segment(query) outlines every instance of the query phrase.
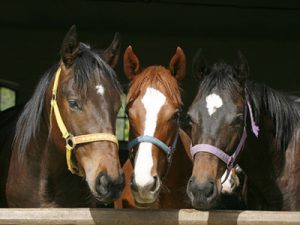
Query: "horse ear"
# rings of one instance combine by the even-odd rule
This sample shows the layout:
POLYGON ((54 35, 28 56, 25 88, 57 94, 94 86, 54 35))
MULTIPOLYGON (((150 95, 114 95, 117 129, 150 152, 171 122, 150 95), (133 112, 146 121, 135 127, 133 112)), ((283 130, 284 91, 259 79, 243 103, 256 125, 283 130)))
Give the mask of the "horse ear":
POLYGON ((128 79, 131 80, 138 74, 139 74, 141 70, 139 60, 138 58, 133 51, 131 45, 130 47, 129 45, 124 54, 123 63, 124 61, 124 72, 128 79))
POLYGON ((183 51, 180 47, 177 47, 176 52, 172 58, 169 64, 169 69, 174 77, 179 81, 183 80, 186 74, 186 59, 185 55, 183 51))
POLYGON ((203 56, 202 50, 203 49, 199 48, 196 53, 193 59, 192 64, 192 73, 196 78, 197 80, 201 80, 204 76, 205 75, 208 73, 208 69, 206 61, 204 57, 203 56))
POLYGON ((70 67, 73 64, 78 52, 79 48, 79 42, 77 36, 76 26, 74 24, 69 30, 65 36, 62 44, 61 51, 61 55, 63 62, 66 67, 70 67))
POLYGON ((236 78, 237 78, 239 82, 244 83, 248 77, 249 75, 249 68, 247 60, 244 56, 241 51, 238 51, 237 54, 237 62, 235 66, 237 73, 236 78))
POLYGON ((102 56, 103 60, 105 61, 113 68, 116 66, 119 58, 120 52, 121 40, 120 35, 117 31, 114 36, 114 38, 109 47, 103 52, 101 56, 102 56))

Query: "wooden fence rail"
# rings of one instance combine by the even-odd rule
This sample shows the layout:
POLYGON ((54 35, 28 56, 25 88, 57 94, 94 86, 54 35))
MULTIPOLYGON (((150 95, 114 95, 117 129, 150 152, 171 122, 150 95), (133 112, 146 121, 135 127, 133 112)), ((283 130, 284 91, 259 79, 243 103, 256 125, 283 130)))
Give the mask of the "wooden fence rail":
POLYGON ((73 209, 65 208, 44 208, 40 209, 0 209, 0 224, 11 225, 11 224, 42 225, 72 225, 70 224, 79 225, 133 225, 216 225, 255 225, 259 224, 268 225, 273 225, 300 224, 300 212, 286 212, 264 211, 198 211, 190 209, 172 210, 156 210, 112 209, 100 209, 78 208, 73 209))

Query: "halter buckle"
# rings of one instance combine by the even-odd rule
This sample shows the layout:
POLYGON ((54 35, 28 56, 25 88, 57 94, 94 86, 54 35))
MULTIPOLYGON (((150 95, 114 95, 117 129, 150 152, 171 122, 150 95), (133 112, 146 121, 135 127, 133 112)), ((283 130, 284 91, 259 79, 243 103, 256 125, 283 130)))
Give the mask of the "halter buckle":
MULTIPOLYGON (((173 146, 169 146, 170 151, 167 153, 167 157, 168 163, 171 163, 173 154, 176 148, 177 147, 174 148, 173 146)), ((177 143, 177 140, 176 141, 177 143)))
POLYGON ((76 145, 76 143, 74 143, 74 136, 71 134, 70 133, 66 139, 66 145, 70 147, 72 149, 74 149, 76 145))

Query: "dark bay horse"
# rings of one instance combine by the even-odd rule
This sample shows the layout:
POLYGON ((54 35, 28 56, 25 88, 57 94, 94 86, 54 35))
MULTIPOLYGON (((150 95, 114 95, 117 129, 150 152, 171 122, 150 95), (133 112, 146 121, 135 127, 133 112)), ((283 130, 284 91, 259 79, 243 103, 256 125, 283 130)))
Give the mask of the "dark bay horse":
POLYGON ((287 95, 279 92, 267 86, 247 80, 249 72, 248 62, 239 51, 236 65, 231 65, 224 62, 217 63, 210 67, 206 65, 205 60, 199 50, 193 61, 193 72, 200 80, 199 90, 188 112, 191 128, 191 135, 193 147, 191 149, 194 161, 193 173, 188 183, 187 192, 194 207, 198 209, 209 209, 217 203, 221 190, 221 177, 223 173, 231 168, 238 162, 247 175, 247 208, 258 210, 300 210, 300 106, 287 95))
POLYGON ((179 119, 182 102, 181 101, 179 82, 185 77, 186 63, 185 55, 181 48, 177 48, 176 52, 170 61, 168 69, 162 66, 150 66, 143 69, 141 66, 138 58, 129 45, 124 55, 124 70, 127 77, 131 82, 127 98, 127 110, 130 126, 130 135, 129 148, 131 152, 131 157, 125 163, 123 168, 125 175, 126 185, 121 197, 115 204, 116 208, 139 207, 164 208, 190 208, 191 205, 185 191, 186 187, 186 183, 192 171, 192 162, 189 154, 190 139, 179 126, 179 119))
POLYGON ((10 131, 16 131, 9 137, 1 137, 1 205, 12 207, 93 207, 100 203, 109 203, 118 198, 124 186, 124 176, 119 161, 117 140, 115 136, 115 124, 117 112, 120 106, 120 96, 122 92, 113 68, 116 64, 118 59, 120 44, 118 33, 109 47, 98 54, 87 45, 78 41, 76 29, 74 25, 66 35, 62 44, 60 62, 52 67, 41 79, 32 97, 26 105, 17 121, 11 123, 17 125, 10 131))

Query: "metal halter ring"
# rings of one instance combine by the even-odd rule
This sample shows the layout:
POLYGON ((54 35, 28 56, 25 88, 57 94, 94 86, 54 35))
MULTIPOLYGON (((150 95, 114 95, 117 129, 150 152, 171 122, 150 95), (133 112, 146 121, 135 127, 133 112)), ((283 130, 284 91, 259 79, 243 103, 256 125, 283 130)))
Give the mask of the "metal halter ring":
POLYGON ((66 138, 66 144, 68 147, 69 145, 71 149, 74 149, 76 145, 74 142, 74 136, 72 134, 68 134, 70 135, 66 138))

